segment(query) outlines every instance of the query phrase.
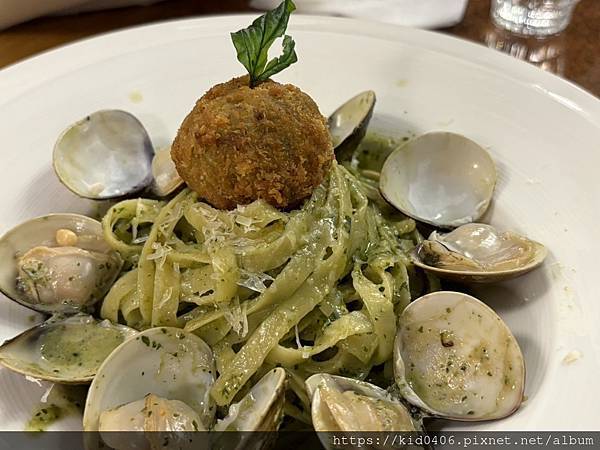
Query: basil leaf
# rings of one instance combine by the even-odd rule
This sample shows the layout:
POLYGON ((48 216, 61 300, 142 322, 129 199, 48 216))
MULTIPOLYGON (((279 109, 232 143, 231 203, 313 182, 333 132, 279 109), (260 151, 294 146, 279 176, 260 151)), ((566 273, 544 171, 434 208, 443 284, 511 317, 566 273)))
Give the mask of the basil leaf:
POLYGON ((283 54, 279 57, 275 58, 268 62, 268 50, 276 39, 284 35, 291 14, 296 8, 292 0, 284 0, 277 8, 264 14, 258 18, 247 28, 231 33, 232 41, 236 49, 238 59, 250 74, 250 86, 252 87, 284 69, 298 60, 295 51, 295 43, 289 35, 284 36, 283 45, 283 54))
POLYGON ((263 81, 269 78, 273 75, 281 71, 297 61, 297 56, 294 49, 295 43, 290 36, 286 35, 283 41, 283 54, 279 57, 272 59, 267 65, 265 69, 258 78, 259 81, 263 81))

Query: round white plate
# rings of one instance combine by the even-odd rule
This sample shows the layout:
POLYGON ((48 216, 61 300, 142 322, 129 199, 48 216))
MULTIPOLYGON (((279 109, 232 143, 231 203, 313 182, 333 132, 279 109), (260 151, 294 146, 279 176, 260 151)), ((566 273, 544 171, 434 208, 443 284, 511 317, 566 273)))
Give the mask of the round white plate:
MULTIPOLYGON (((535 430, 599 429, 594 398, 600 398, 600 341, 598 285, 598 237, 600 186, 597 170, 600 165, 600 100, 554 76, 486 48, 435 33, 344 19, 294 16, 288 31, 296 40, 299 62, 274 78, 297 85, 314 98, 325 115, 358 91, 375 89, 378 99, 373 127, 401 136, 437 129, 458 131, 488 147, 498 166, 499 180, 492 208, 487 219, 500 228, 512 228, 548 245, 551 254, 543 268, 516 281, 477 290, 477 295, 492 306, 508 323, 523 349, 527 365, 526 402, 516 414, 502 421, 454 426, 469 429, 535 430)), ((121 108, 136 114, 148 129, 156 147, 170 143, 180 123, 196 101, 210 86, 243 73, 228 34, 249 24, 251 16, 229 16, 171 22, 136 28, 77 43, 30 59, 0 72, 0 137, 0 233, 25 219, 51 212, 94 212, 96 206, 73 195, 58 182, 50 165, 53 142, 65 126, 100 108, 121 108)), ((0 368, 0 429, 21 429, 44 389, 0 368)), ((0 340, 30 326, 32 313, 2 298, 0 302, 0 340)), ((55 429, 78 426, 77 420, 56 424, 55 429)))

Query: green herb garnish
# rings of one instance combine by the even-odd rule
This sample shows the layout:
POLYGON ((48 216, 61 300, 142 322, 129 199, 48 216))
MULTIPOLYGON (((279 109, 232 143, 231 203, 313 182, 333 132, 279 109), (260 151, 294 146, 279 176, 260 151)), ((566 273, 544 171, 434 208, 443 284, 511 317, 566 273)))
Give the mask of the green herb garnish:
POLYGON ((231 37, 237 52, 237 58, 248 71, 250 78, 250 87, 253 87, 296 62, 297 56, 294 49, 295 43, 289 35, 285 35, 283 39, 283 54, 267 62, 268 58, 268 50, 276 39, 284 35, 290 15, 296 8, 292 0, 284 0, 277 8, 264 14, 258 18, 247 28, 231 33, 231 37))

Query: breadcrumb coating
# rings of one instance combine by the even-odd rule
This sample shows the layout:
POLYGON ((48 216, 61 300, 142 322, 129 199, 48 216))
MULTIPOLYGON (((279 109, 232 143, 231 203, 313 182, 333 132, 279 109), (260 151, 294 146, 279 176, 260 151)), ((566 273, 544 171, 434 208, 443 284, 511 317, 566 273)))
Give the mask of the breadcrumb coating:
POLYGON ((299 206, 323 180, 329 169, 334 156, 332 145, 325 118, 321 115, 315 102, 298 88, 290 84, 283 85, 270 80, 250 89, 248 85, 248 76, 243 76, 214 86, 202 97, 184 120, 173 143, 171 154, 180 175, 192 189, 213 206, 222 209, 231 209, 238 205, 250 203, 260 198, 279 208, 287 209, 299 206))

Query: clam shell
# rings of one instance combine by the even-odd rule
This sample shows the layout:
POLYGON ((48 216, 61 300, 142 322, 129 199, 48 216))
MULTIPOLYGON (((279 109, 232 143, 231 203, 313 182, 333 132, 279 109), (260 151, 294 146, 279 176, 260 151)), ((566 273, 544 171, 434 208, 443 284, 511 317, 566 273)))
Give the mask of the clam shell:
POLYGON ((498 419, 512 414, 522 402, 525 378, 525 368, 523 356, 516 340, 506 325, 494 311, 476 298, 460 292, 442 291, 426 295, 410 303, 399 318, 399 329, 396 337, 394 353, 394 371, 396 382, 403 397, 409 402, 435 416, 463 421, 476 421, 498 419))
POLYGON ((77 315, 66 318, 54 317, 22 333, 0 346, 0 364, 15 372, 35 378, 63 384, 86 384, 91 382, 104 359, 118 346, 129 337, 135 335, 137 331, 122 325, 113 324, 108 321, 99 321, 88 315, 77 315))
POLYGON ((166 147, 156 151, 152 161, 152 169, 153 181, 151 187, 152 193, 159 197, 165 197, 173 193, 185 184, 185 183, 178 173, 175 165, 171 157, 171 147, 166 147))
POLYGON ((429 132, 409 141, 392 152, 386 160, 382 168, 380 182, 380 190, 384 198, 392 205, 405 214, 417 220, 442 228, 454 228, 466 223, 477 221, 486 211, 491 201, 497 177, 494 163, 490 155, 478 144, 462 135, 448 132, 429 132))
POLYGON ((492 283, 512 279, 523 275, 533 270, 543 264, 548 252, 545 246, 537 242, 511 232, 499 233, 491 226, 483 224, 468 224, 460 227, 445 236, 435 232, 426 240, 413 249, 411 256, 414 264, 442 278, 461 283, 492 283))
POLYGON ((369 123, 373 112, 376 101, 376 93, 370 90, 361 93, 355 96, 340 106, 329 116, 327 121, 336 157, 339 161, 349 159, 353 152, 365 135, 369 123))
POLYGON ((141 191, 152 182, 152 172, 151 167, 154 150, 147 132, 139 120, 130 113, 119 110, 100 110, 89 115, 70 126, 60 135, 54 147, 53 158, 54 169, 60 181, 70 190, 78 196, 94 200, 117 199, 132 195, 141 191))
POLYGON ((99 426, 101 432, 126 431, 150 432, 193 431, 207 431, 202 426, 200 417, 196 411, 180 400, 168 400, 150 393, 144 399, 135 401, 104 412, 100 415, 99 426))
POLYGON ((227 416, 215 424, 214 431, 274 431, 278 429, 283 416, 283 407, 285 398, 286 382, 286 371, 282 368, 275 368, 263 376, 239 402, 231 405, 227 416))
MULTIPOLYGON (((119 255, 104 241, 102 227, 98 221, 85 216, 74 214, 52 214, 29 220, 13 228, 0 238, 0 292, 22 305, 39 312, 48 313, 71 313, 85 309, 101 299, 110 288, 121 270, 122 260, 119 255), (66 229, 74 232, 79 237, 75 247, 81 249, 106 255, 106 261, 110 262, 110 266, 104 265, 100 280, 102 284, 96 284, 88 299, 82 305, 69 298, 58 298, 51 304, 42 303, 32 298, 19 288, 17 281, 19 271, 18 266, 18 259, 31 249, 39 246, 58 247, 56 240, 56 231, 60 229, 66 229)), ((72 280, 60 280, 59 290, 70 292, 69 288, 76 289, 78 281, 76 277, 72 280)))
POLYGON ((202 420, 202 426, 207 429, 212 425, 215 415, 215 407, 209 393, 215 377, 215 363, 211 349, 201 338, 180 329, 168 327, 160 327, 146 330, 129 339, 114 350, 101 366, 89 390, 84 413, 83 424, 85 431, 98 431, 100 415, 106 411, 142 399, 149 393, 168 400, 178 400, 186 404, 199 414, 202 420))
POLYGON ((416 431, 421 429, 420 425, 415 422, 404 405, 383 389, 372 384, 349 378, 326 374, 316 374, 306 379, 306 385, 311 401, 311 411, 313 426, 316 432, 327 431, 331 432, 372 431, 416 431))

